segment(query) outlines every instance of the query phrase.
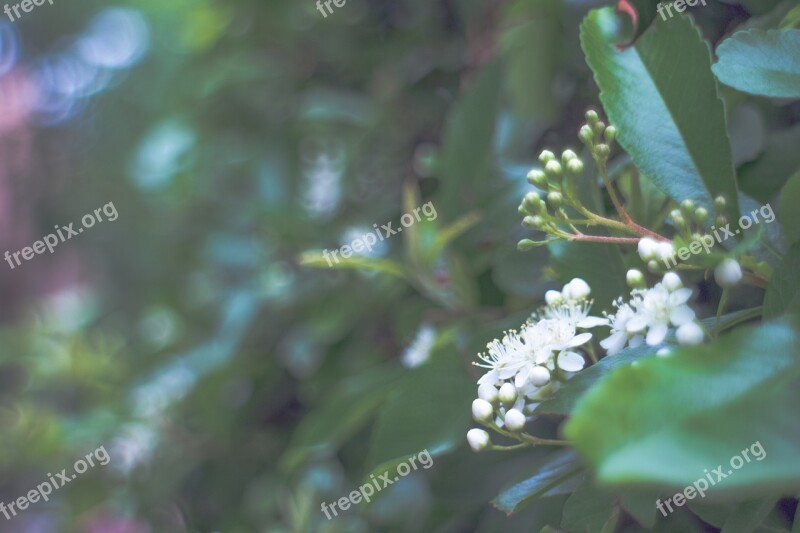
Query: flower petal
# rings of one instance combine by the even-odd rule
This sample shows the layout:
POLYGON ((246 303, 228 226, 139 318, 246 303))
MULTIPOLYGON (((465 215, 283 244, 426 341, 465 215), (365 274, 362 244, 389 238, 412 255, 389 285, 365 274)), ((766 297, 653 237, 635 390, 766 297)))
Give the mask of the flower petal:
POLYGON ((567 347, 575 347, 580 346, 584 344, 589 341, 592 337, 592 333, 584 333, 575 336, 567 345, 567 347))
POLYGON ((666 337, 668 332, 668 328, 666 324, 660 323, 649 329, 646 339, 647 345, 652 346, 656 346, 662 343, 666 337))
POLYGON ((581 355, 575 352, 565 351, 558 355, 557 364, 560 369, 567 372, 576 372, 583 369, 585 365, 585 361, 581 355))
POLYGON ((528 382, 528 378, 530 371, 530 366, 524 366, 516 375, 514 380, 515 382, 515 387, 519 389, 523 387, 528 382))
POLYGON ((686 323, 694 320, 695 316, 695 312, 687 305, 682 305, 672 309, 670 315, 670 319, 673 325, 680 326, 686 323))
POLYGON ((681 288, 671 293, 669 297, 669 303, 671 306, 675 306, 683 304, 687 302, 691 298, 692 294, 692 290, 688 288, 681 288))
POLYGON ((614 333, 599 343, 607 352, 610 355, 616 354, 623 349, 627 340, 627 335, 622 331, 614 333))
POLYGON ((647 317, 640 315, 636 315, 627 322, 626 327, 627 332, 632 333, 637 333, 643 331, 647 326, 647 317))
POLYGON ((609 326, 609 320, 605 318, 589 316, 577 322, 577 326, 584 329, 588 329, 601 326, 609 326))

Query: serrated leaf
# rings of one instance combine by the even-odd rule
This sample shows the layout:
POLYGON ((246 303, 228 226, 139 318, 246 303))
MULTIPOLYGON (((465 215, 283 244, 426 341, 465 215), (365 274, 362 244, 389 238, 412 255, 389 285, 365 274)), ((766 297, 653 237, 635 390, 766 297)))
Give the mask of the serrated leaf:
POLYGON ((601 90, 600 97, 610 121, 617 127, 619 143, 629 154, 639 169, 677 202, 689 198, 709 208, 713 197, 722 194, 728 199, 727 215, 730 220, 738 218, 738 195, 723 102, 717 92, 716 81, 710 70, 711 58, 709 47, 689 18, 675 17, 665 22, 659 19, 632 47, 620 51, 615 44, 616 24, 613 11, 603 9, 590 12, 581 25, 581 42, 588 63, 601 90))
POLYGON ((797 51, 800 47, 800 30, 772 30, 751 29, 737 32, 721 43, 717 49, 718 61, 712 68, 714 73, 721 82, 743 92, 762 96, 792 98, 800 97, 800 56, 797 51))
POLYGON ((800 464, 795 460, 800 451, 800 413, 789 407, 799 400, 800 392, 788 386, 800 376, 800 339, 796 324, 783 322, 741 329, 712 343, 674 351, 669 357, 643 359, 636 364, 620 368, 603 380, 581 399, 565 428, 565 435, 596 468, 598 481, 607 483, 650 484, 677 487, 688 486, 706 470, 724 463, 757 440, 770 460, 752 461, 715 487, 713 491, 738 490, 762 495, 767 488, 774 491, 800 485, 800 464))

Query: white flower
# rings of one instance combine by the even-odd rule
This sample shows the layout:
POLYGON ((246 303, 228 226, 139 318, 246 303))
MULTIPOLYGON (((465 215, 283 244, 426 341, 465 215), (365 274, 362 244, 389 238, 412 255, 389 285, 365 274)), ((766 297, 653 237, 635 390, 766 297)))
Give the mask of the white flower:
POLYGON ((494 412, 494 408, 488 401, 481 399, 475 399, 472 404, 472 414, 474 419, 479 422, 488 422, 492 417, 494 412))
POLYGON ((408 368, 416 368, 424 363, 429 359, 431 351, 436 341, 436 333, 434 328, 430 325, 424 324, 419 329, 415 338, 412 342, 406 349, 401 357, 401 363, 408 368))
POLYGON ((614 304, 618 310, 614 316, 610 317, 612 332, 608 338, 600 342, 609 354, 618 353, 627 343, 631 348, 640 345, 643 339, 650 347, 661 344, 666 338, 670 325, 678 327, 693 321, 696 313, 686 304, 692 294, 691 289, 683 288, 679 276, 668 274, 663 282, 647 290, 636 289, 631 292, 632 298, 627 304, 619 300, 614 304))
POLYGON ((526 422, 526 418, 524 414, 520 411, 516 409, 511 409, 506 413, 504 421, 505 421, 505 426, 509 431, 513 432, 517 432, 521 431, 524 427, 526 422))
POLYGON ((695 322, 687 322, 679 327, 676 332, 676 336, 679 343, 684 346, 689 346, 701 344, 703 342, 705 335, 701 327, 695 322))
POLYGON ((490 446, 491 442, 489 435, 485 430, 475 428, 468 431, 467 436, 468 443, 473 450, 477 452, 485 450, 486 448, 490 446))
POLYGON ((743 276, 740 264, 735 259, 727 258, 717 265, 714 272, 716 282, 723 288, 729 288, 738 284, 741 280, 743 276))

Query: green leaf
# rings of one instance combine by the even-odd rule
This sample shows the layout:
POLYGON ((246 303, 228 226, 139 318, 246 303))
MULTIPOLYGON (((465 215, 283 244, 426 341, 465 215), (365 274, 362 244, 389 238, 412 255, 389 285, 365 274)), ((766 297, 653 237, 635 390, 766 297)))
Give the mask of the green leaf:
POLYGON ((764 520, 775 506, 779 498, 777 497, 769 497, 767 498, 744 502, 736 507, 734 511, 727 518, 722 528, 721 533, 749 533, 755 530, 764 520))
POLYGON ((562 386, 555 397, 544 401, 537 407, 536 412, 542 414, 558 414, 567 415, 571 413, 579 399, 599 381, 618 367, 629 365, 643 357, 654 355, 659 348, 644 345, 639 347, 625 349, 616 354, 604 357, 596 364, 580 372, 562 386))
POLYGON ((800 145, 800 125, 774 133, 768 138, 765 152, 755 160, 742 166, 739 171, 739 184, 742 191, 762 203, 770 201, 781 189, 790 177, 800 170, 800 151, 795 148, 800 145))
POLYGON ((713 72, 721 82, 743 92, 762 96, 795 98, 800 97, 800 55, 796 54, 800 46, 800 30, 772 30, 750 29, 734 33, 717 48, 718 62, 712 66, 713 72))
POLYGON ((456 104, 448 117, 444 135, 441 168, 443 202, 448 213, 453 215, 462 212, 466 206, 475 205, 482 199, 481 192, 486 188, 481 186, 481 179, 488 175, 491 151, 499 105, 503 77, 501 62, 496 62, 484 68, 474 83, 456 104))
POLYGON ((572 490, 571 485, 568 489, 565 484, 580 473, 584 467, 573 450, 562 450, 549 457, 547 461, 538 468, 535 475, 505 490, 492 502, 495 507, 509 514, 515 513, 539 497, 563 493, 559 487, 564 487, 567 492, 572 490))
POLYGON ((373 432, 368 461, 374 473, 380 473, 405 459, 426 449, 434 456, 443 454, 466 442, 466 436, 471 418, 469 404, 476 396, 477 386, 474 379, 466 372, 464 363, 453 353, 443 353, 430 362, 411 371, 393 391, 381 410, 373 432))
POLYGON ((597 469, 598 481, 607 483, 650 484, 683 487, 702 477, 704 470, 721 464, 728 468, 728 460, 758 440, 766 454, 760 462, 752 459, 709 492, 736 489, 762 494, 765 489, 778 490, 800 484, 800 466, 796 459, 800 451, 800 412, 788 408, 800 399, 800 391, 789 389, 788 385, 800 376, 800 341, 795 324, 775 323, 753 328, 743 328, 708 345, 678 349, 666 358, 648 358, 616 370, 582 398, 565 428, 565 435, 597 469))
POLYGON ((599 489, 591 479, 587 478, 584 482, 567 500, 564 506, 561 527, 571 533, 593 533, 601 531, 613 513, 615 500, 614 496, 599 489))
POLYGON ((325 267, 339 269, 355 269, 364 270, 388 274, 404 279, 408 279, 407 273, 403 265, 394 261, 390 260, 361 256, 352 256, 348 258, 338 257, 334 257, 329 254, 330 260, 325 259, 324 252, 307 251, 303 253, 299 258, 299 263, 304 266, 319 268, 325 267))
POLYGON ((738 219, 738 195, 723 102, 717 92, 716 82, 710 70, 711 58, 709 47, 689 18, 676 17, 664 22, 659 19, 633 46, 621 51, 615 45, 615 17, 612 10, 603 9, 590 12, 581 25, 581 42, 588 63, 601 90, 600 97, 610 121, 617 127, 619 143, 629 154, 640 170, 673 199, 679 202, 688 198, 709 208, 712 197, 722 194, 729 200, 727 214, 730 220, 738 219))
POLYGON ((316 455, 325 457, 335 453, 339 446, 366 424, 386 399, 402 373, 399 368, 389 368, 385 367, 366 371, 341 383, 323 403, 321 407, 305 416, 295 431, 287 453, 282 460, 283 465, 291 469, 306 460, 308 456, 316 455))
POLYGON ((800 243, 795 243, 785 256, 779 268, 774 274, 767 289, 764 304, 764 319, 771 319, 787 313, 795 313, 800 312, 800 243))
POLYGON ((800 4, 789 11, 783 19, 780 24, 779 29, 784 29, 795 28, 800 27, 800 4))
POLYGON ((634 492, 624 492, 620 497, 620 503, 623 509, 637 520, 640 524, 646 528, 652 528, 655 524, 657 511, 654 503, 658 498, 658 492, 640 491, 634 492))
POLYGON ((783 229, 787 244, 791 245, 796 242, 800 241, 800 172, 797 172, 786 184, 781 191, 779 217, 783 229))

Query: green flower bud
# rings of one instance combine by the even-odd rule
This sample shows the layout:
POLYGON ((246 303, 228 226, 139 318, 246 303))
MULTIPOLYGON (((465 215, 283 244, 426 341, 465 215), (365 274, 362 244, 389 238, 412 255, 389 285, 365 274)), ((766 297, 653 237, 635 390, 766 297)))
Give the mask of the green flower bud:
POLYGON ((709 213, 708 210, 702 207, 698 207, 695 211, 694 215, 697 222, 702 225, 708 220, 709 213))
POLYGON ((535 214, 523 203, 522 202, 518 208, 518 213, 522 215, 530 215, 535 214))
POLYGON ((587 121, 587 122, 590 126, 594 126, 599 120, 599 118, 598 113, 594 110, 591 109, 586 112, 585 117, 587 121))
POLYGON ((567 168, 570 173, 574 176, 578 176, 582 174, 584 170, 584 166, 583 162, 579 159, 573 159, 567 164, 567 168))
POLYGON ((537 215, 537 216, 525 216, 522 222, 522 226, 528 229, 538 229, 542 226, 543 221, 542 217, 537 215))
POLYGON ((535 169, 528 172, 527 179, 530 184, 543 189, 547 187, 547 178, 545 174, 539 170, 535 169))
POLYGON ((580 128, 578 136, 580 140, 587 146, 592 146, 594 139, 594 135, 592 130, 590 126, 585 125, 580 128))
POLYGON ((552 191, 547 194, 547 201, 550 206, 555 210, 559 209, 563 203, 563 197, 561 193, 557 191, 552 191))
POLYGON ((717 196, 714 201, 714 203, 716 210, 720 211, 724 210, 727 204, 725 197, 723 195, 717 196))
POLYGON ((689 199, 686 199, 681 202, 680 207, 681 212, 685 217, 690 218, 695 209, 695 205, 693 201, 689 199))
POLYGON ((563 170, 561 165, 558 161, 552 160, 546 163, 545 172, 548 177, 555 179, 559 178, 563 174, 563 170))
POLYGON ((566 149, 562 154, 562 162, 563 166, 568 166, 569 162, 578 158, 577 154, 572 150, 570 149, 566 149))
POLYGON ((538 214, 541 210, 541 200, 538 194, 534 192, 526 193, 522 203, 524 208, 525 208, 526 214, 538 214))
POLYGON ((610 147, 606 144, 600 144, 595 147, 595 153, 600 160, 605 160, 609 157, 610 153, 610 147))
POLYGON ((646 288, 646 281, 644 276, 642 272, 636 269, 629 269, 626 275, 626 280, 629 287, 634 288, 646 288))
POLYGON ((647 265, 648 269, 652 272, 660 272, 661 268, 661 264, 656 260, 654 259, 649 261, 647 265))
POLYGON ((610 145, 614 143, 616 139, 617 134, 617 130, 613 125, 609 125, 606 129, 604 133, 604 138, 606 143, 610 145))
POLYGON ((535 242, 529 239, 523 239, 518 242, 517 249, 522 252, 528 251, 534 249, 537 245, 535 242))
POLYGON ((676 229, 683 230, 687 228, 686 220, 679 210, 677 213, 673 214, 671 218, 676 229))
POLYGON ((598 121, 593 127, 594 132, 596 135, 598 139, 602 139, 606 126, 604 122, 600 121, 598 121))
POLYGON ((555 154, 552 152, 548 150, 543 150, 545 151, 542 151, 539 157, 539 161, 544 165, 545 165, 550 161, 555 160, 555 154))

